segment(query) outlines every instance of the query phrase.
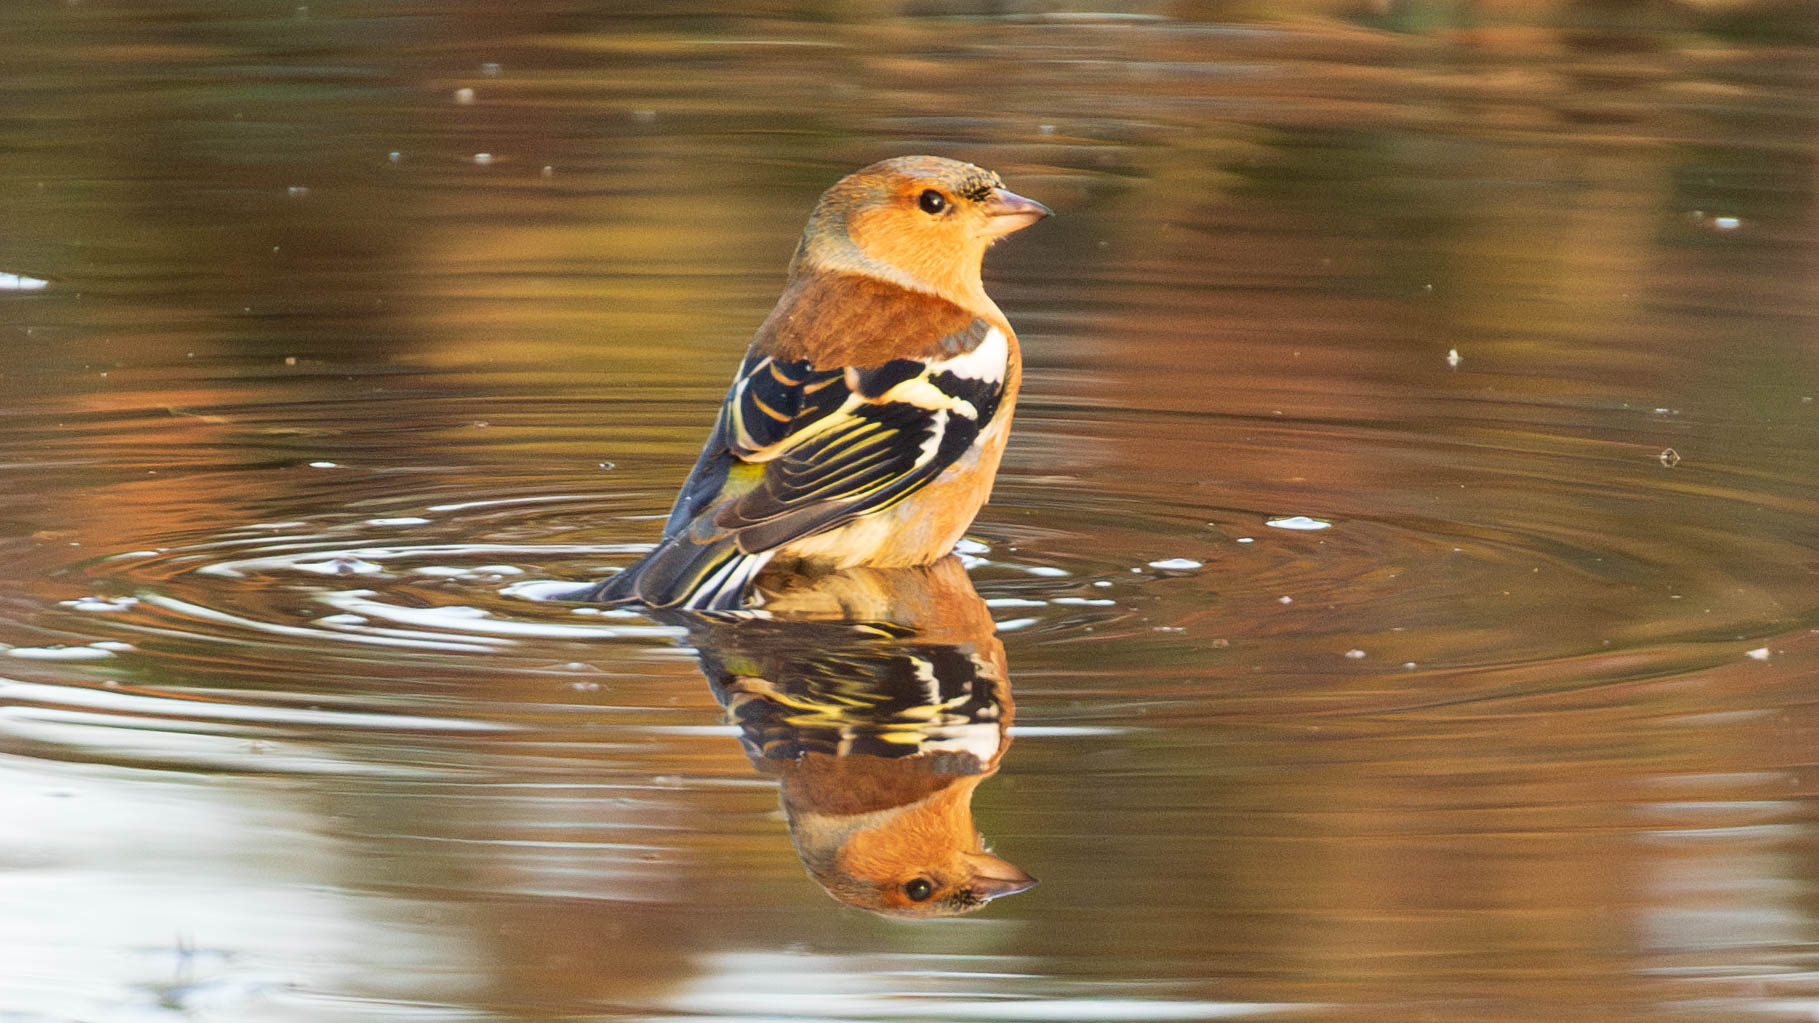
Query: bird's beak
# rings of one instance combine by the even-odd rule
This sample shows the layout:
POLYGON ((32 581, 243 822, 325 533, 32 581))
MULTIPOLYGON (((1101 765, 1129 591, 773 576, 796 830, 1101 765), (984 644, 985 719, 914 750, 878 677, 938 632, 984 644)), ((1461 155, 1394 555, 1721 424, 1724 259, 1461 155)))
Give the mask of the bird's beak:
POLYGON ((1001 188, 994 188, 981 206, 987 217, 986 235, 993 238, 1005 236, 1051 215, 1051 211, 1042 204, 1001 188))
POLYGON ((963 854, 974 873, 971 888, 980 897, 987 900, 1024 891, 1034 886, 1038 881, 1014 865, 992 854, 980 852, 963 854))

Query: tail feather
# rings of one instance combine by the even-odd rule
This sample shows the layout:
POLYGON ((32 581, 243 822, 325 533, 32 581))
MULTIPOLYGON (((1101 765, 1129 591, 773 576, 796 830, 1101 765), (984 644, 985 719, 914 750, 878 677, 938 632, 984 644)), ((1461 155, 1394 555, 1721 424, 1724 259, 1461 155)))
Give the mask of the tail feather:
POLYGON ((724 536, 703 543, 692 540, 686 532, 666 539, 644 559, 578 595, 576 599, 605 603, 641 603, 652 607, 702 611, 736 610, 742 608, 751 582, 770 560, 774 552, 745 553, 738 548, 736 537, 724 536))

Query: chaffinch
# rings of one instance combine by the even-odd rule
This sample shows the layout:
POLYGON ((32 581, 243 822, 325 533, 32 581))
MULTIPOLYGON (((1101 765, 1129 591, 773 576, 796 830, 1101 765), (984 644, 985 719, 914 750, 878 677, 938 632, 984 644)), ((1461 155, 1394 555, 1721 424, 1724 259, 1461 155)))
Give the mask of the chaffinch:
POLYGON ((748 756, 757 768, 778 778, 792 839, 808 872, 830 895, 879 914, 915 917, 950 916, 975 910, 993 898, 1026 890, 1035 879, 986 849, 973 821, 970 801, 979 784, 994 774, 1008 745, 1013 706, 1004 657, 992 620, 957 559, 949 556, 931 566, 893 569, 857 568, 811 578, 796 576, 767 594, 772 618, 736 618, 658 611, 688 627, 704 672, 740 732, 748 756))
POLYGON ((1016 335, 980 281, 983 253, 994 241, 1050 215, 1047 207, 1006 190, 997 175, 972 165, 938 157, 912 156, 877 162, 842 179, 820 197, 796 250, 783 295, 752 341, 696 465, 677 498, 657 547, 639 562, 579 595, 584 599, 700 610, 740 609, 755 578, 772 565, 834 570, 863 565, 883 567, 925 565, 949 554, 988 497, 1005 443, 1021 373, 1016 335))

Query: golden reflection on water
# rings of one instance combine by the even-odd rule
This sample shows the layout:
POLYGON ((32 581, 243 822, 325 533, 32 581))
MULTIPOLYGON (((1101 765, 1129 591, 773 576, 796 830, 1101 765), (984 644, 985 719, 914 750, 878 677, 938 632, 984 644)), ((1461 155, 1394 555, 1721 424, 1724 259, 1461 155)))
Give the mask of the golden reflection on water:
POLYGON ((1028 889, 1035 879, 988 850, 972 818, 974 789, 1000 769, 1014 710, 1004 654, 991 615, 955 556, 924 569, 856 569, 812 579, 800 578, 765 593, 763 617, 682 617, 715 694, 740 729, 742 743, 755 768, 777 778, 792 840, 810 875, 834 898, 874 912, 912 917, 956 915, 976 910, 994 898, 1028 889))

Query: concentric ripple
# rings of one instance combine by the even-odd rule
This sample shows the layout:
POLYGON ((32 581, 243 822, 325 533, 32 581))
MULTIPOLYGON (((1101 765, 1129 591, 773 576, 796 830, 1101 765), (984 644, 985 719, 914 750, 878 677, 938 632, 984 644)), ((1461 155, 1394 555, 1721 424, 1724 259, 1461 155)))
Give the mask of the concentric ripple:
MULTIPOLYGON (((1769 639, 1818 624, 1804 584, 1815 554, 1805 541, 1819 507, 1805 495, 1751 493, 1745 474, 1685 474, 1640 462, 1615 467, 1630 484, 1620 511, 1599 500, 1616 453, 1564 458, 1557 439, 1530 432, 1451 453, 1392 431, 1316 422, 1211 422, 1147 465, 1124 466, 1115 486, 1082 486, 1092 467, 1061 478, 1010 469, 961 554, 1007 639, 1018 674, 1055 671, 1083 650, 1110 667, 1074 684, 1121 701, 1134 686, 1188 714, 1211 713, 1208 685, 1236 700, 1292 694, 1295 710, 1373 711, 1529 691, 1542 677, 1576 676, 1582 686, 1682 673, 1736 659, 1769 639), (1330 477, 1270 478, 1263 465, 1325 465, 1330 477), (1390 492, 1354 477, 1353 463, 1406 477, 1390 492), (1746 535, 1726 527, 1744 516, 1756 524, 1746 535), (1464 467, 1433 472, 1448 457, 1464 467)), ((4 663, 31 715, 155 717, 156 698, 175 700, 165 722, 174 731, 324 725, 293 710, 348 714, 349 729, 395 714, 397 730, 563 728, 577 713, 612 716, 614 702, 597 696, 689 676, 679 631, 629 611, 551 602, 548 593, 616 571, 648 547, 666 500, 661 465, 610 478, 624 488, 579 492, 544 483, 513 491, 440 481, 399 493, 395 474, 318 463, 293 466, 291 475, 339 473, 332 510, 321 510, 320 491, 266 519, 133 534, 130 548, 47 566, 38 604, 17 595, 9 607, 4 663), (182 702, 259 708, 200 717, 182 702), (77 686, 59 708, 53 685, 77 686)), ((1161 427, 1145 414, 1039 405, 1024 429, 1053 443, 1076 438, 1087 455, 1161 427)), ((201 475, 160 494, 173 503, 232 481, 201 475)), ((651 722, 679 728, 709 722, 679 718, 651 722)))

